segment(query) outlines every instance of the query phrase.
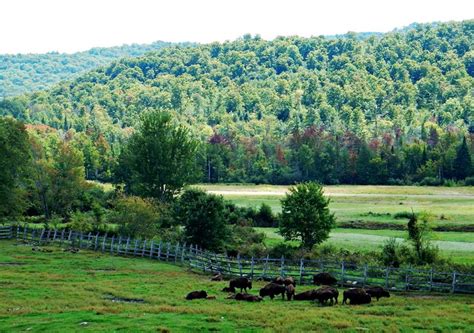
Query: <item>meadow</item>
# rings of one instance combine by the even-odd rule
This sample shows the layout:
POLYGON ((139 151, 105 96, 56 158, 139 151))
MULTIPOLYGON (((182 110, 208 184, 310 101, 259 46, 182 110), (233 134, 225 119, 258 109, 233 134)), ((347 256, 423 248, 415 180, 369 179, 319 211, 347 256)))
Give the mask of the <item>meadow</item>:
MULTIPOLYGON (((266 331, 372 331, 383 332, 428 330, 436 332, 447 331, 472 331, 474 327, 474 297, 464 295, 408 293, 394 293, 391 298, 384 298, 371 304, 360 306, 339 305, 322 307, 310 302, 292 302, 266 299, 260 303, 243 303, 225 298, 228 295, 219 291, 227 282, 211 282, 207 276, 191 272, 185 268, 146 259, 115 257, 104 254, 82 250, 75 254, 67 252, 56 246, 48 247, 51 252, 34 252, 29 244, 18 244, 14 241, 0 241, 0 331, 68 332, 81 331, 154 331, 169 332, 202 331, 247 332, 259 330, 266 331), (187 301, 183 298, 190 290, 205 290, 217 299, 187 301), (125 302, 124 298, 135 299, 135 302, 125 302)), ((264 282, 256 282, 250 293, 256 294, 264 282)), ((312 288, 296 286, 298 292, 312 288)))
MULTIPOLYGON (((474 187, 442 187, 398 186, 345 186, 324 186, 325 194, 331 199, 330 208, 335 214, 339 226, 349 226, 353 223, 357 223, 359 229, 351 228, 337 228, 333 230, 329 240, 325 243, 350 250, 367 251, 378 250, 388 238, 395 237, 402 241, 406 238, 406 231, 395 229, 406 226, 407 218, 397 218, 395 214, 406 212, 427 212, 432 215, 432 226, 436 228, 463 227, 472 227, 474 223, 474 187)), ((197 185, 208 192, 222 195, 227 199, 241 206, 258 208, 262 203, 268 204, 276 214, 281 211, 280 199, 283 198, 288 188, 287 186, 262 185, 207 185, 197 185)), ((431 235, 432 241, 440 248, 442 256, 447 257, 458 263, 474 263, 474 232, 460 232, 434 231, 431 235)), ((260 228, 267 236, 267 244, 274 245, 283 241, 274 228, 260 228)))

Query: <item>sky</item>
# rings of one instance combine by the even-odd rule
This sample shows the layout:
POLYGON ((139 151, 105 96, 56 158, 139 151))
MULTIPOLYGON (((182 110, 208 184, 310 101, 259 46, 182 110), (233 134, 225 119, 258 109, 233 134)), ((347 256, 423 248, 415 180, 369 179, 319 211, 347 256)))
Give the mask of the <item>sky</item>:
POLYGON ((414 22, 457 21, 474 18, 474 0, 327 0, 323 1, 313 0, 174 0, 167 1, 150 0, 0 0, 0 53, 42 53, 54 51, 68 53, 87 50, 93 47, 107 47, 135 43, 148 43, 159 40, 174 42, 192 41, 204 43, 218 41, 233 40, 247 33, 260 35, 265 39, 272 39, 278 36, 298 35, 307 37, 321 35, 343 34, 349 31, 360 32, 372 31, 385 32, 406 26, 414 22))

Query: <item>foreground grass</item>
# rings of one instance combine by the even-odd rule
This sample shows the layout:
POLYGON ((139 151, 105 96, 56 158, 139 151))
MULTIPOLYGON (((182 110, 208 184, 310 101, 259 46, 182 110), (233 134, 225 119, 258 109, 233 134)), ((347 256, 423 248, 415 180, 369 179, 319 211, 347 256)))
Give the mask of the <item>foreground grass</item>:
MULTIPOLYGON (((420 294, 396 294, 392 297, 364 306, 348 306, 320 307, 308 302, 284 302, 279 299, 265 301, 261 303, 242 303, 225 299, 226 295, 219 291, 226 282, 210 282, 207 277, 189 272, 182 268, 145 259, 120 258, 94 252, 82 251, 77 254, 63 252, 57 247, 51 247, 52 253, 32 252, 31 246, 16 246, 13 241, 0 241, 0 331, 62 332, 87 330, 92 331, 229 331, 358 331, 362 330, 379 331, 472 331, 474 327, 474 300, 473 296, 420 294), (184 301, 187 291, 205 289, 209 294, 218 296, 216 300, 184 301), (110 297, 143 298, 145 303, 111 302, 110 297)), ((255 283, 254 294, 263 283, 255 283)), ((298 287, 299 292, 311 287, 298 287)))

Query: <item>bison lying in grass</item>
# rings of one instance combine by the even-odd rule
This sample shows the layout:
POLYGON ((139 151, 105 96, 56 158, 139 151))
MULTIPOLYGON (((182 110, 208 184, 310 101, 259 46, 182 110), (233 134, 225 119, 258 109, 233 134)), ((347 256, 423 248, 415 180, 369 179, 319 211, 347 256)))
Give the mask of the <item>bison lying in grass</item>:
POLYGON ((315 300, 317 299, 316 290, 310 290, 294 295, 294 300, 311 301, 315 300))
POLYGON ((385 297, 390 297, 390 293, 388 291, 381 287, 377 286, 373 287, 367 287, 363 289, 367 292, 365 293, 369 294, 371 297, 375 297, 378 302, 380 298, 385 297))
POLYGON ((207 298, 207 292, 203 290, 199 291, 194 291, 189 293, 186 297, 187 300, 200 299, 207 298))
POLYGON ((369 304, 371 301, 371 297, 364 289, 360 288, 350 288, 352 289, 345 290, 343 294, 343 304, 346 304, 346 301, 349 300, 351 305, 362 304, 369 304))
POLYGON ((250 289, 252 289, 252 283, 249 279, 244 277, 240 277, 229 281, 229 287, 230 289, 235 288, 233 289, 239 288, 241 292, 242 292, 244 289, 247 294, 247 288, 250 289))
POLYGON ((284 299, 286 288, 285 286, 277 284, 272 282, 260 289, 260 293, 259 293, 261 297, 269 296, 272 300, 277 295, 281 294, 282 295, 282 299, 284 299))
POLYGON ((262 297, 249 294, 237 293, 234 298, 235 300, 239 300, 251 302, 259 302, 263 300, 263 298, 262 297))

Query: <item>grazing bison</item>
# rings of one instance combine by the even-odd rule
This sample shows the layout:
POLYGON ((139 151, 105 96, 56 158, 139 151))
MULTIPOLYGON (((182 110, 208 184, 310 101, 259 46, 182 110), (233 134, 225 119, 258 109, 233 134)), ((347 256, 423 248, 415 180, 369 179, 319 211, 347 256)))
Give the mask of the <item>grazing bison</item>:
POLYGON ((200 291, 194 291, 189 293, 186 297, 187 301, 188 300, 198 299, 207 298, 207 295, 208 296, 206 291, 202 290, 200 291))
POLYGON ((236 291, 236 289, 232 287, 233 288, 229 287, 225 287, 221 290, 224 292, 225 292, 235 293, 236 291))
POLYGON ((215 273, 211 279, 211 281, 222 281, 223 279, 223 277, 221 273, 216 273, 216 275, 215 273))
POLYGON ((282 299, 284 299, 286 288, 285 286, 274 283, 269 283, 264 287, 260 289, 260 293, 259 294, 262 298, 266 296, 268 296, 272 299, 277 295, 281 294, 282 295, 282 299))
POLYGON ((262 297, 249 294, 237 293, 234 298, 235 300, 239 300, 251 302, 259 302, 263 300, 263 298, 262 297))
POLYGON ((346 304, 347 299, 349 299, 351 305, 362 304, 369 304, 371 301, 371 296, 365 292, 365 290, 361 288, 350 288, 352 289, 345 290, 343 294, 343 304, 346 304))
POLYGON ((295 286, 292 284, 290 284, 285 287, 286 289, 287 300, 289 301, 293 300, 292 299, 295 295, 295 286))
POLYGON ((308 291, 307 291, 294 295, 293 299, 296 300, 302 300, 307 301, 305 300, 311 301, 315 300, 317 298, 316 291, 314 290, 310 290, 308 291))
POLYGON ((378 300, 383 297, 390 297, 390 293, 388 291, 381 287, 376 286, 374 287, 367 287, 363 289, 367 292, 365 293, 369 294, 372 297, 374 297, 378 300))
POLYGON ((296 283, 294 278, 292 277, 288 277, 283 280, 285 281, 283 281, 285 286, 292 285, 295 287, 296 287, 296 283))
POLYGON ((324 286, 315 291, 315 296, 318 300, 320 304, 325 304, 329 299, 331 302, 331 304, 336 304, 338 303, 338 299, 339 293, 337 289, 329 286, 324 286))
POLYGON ((250 289, 252 289, 252 283, 249 279, 244 277, 240 277, 232 280, 229 283, 229 288, 239 288, 241 292, 244 290, 247 292, 247 288, 250 289))
POLYGON ((313 284, 318 285, 333 285, 337 283, 337 279, 336 279, 331 275, 328 273, 322 272, 324 273, 320 273, 313 276, 313 284))

